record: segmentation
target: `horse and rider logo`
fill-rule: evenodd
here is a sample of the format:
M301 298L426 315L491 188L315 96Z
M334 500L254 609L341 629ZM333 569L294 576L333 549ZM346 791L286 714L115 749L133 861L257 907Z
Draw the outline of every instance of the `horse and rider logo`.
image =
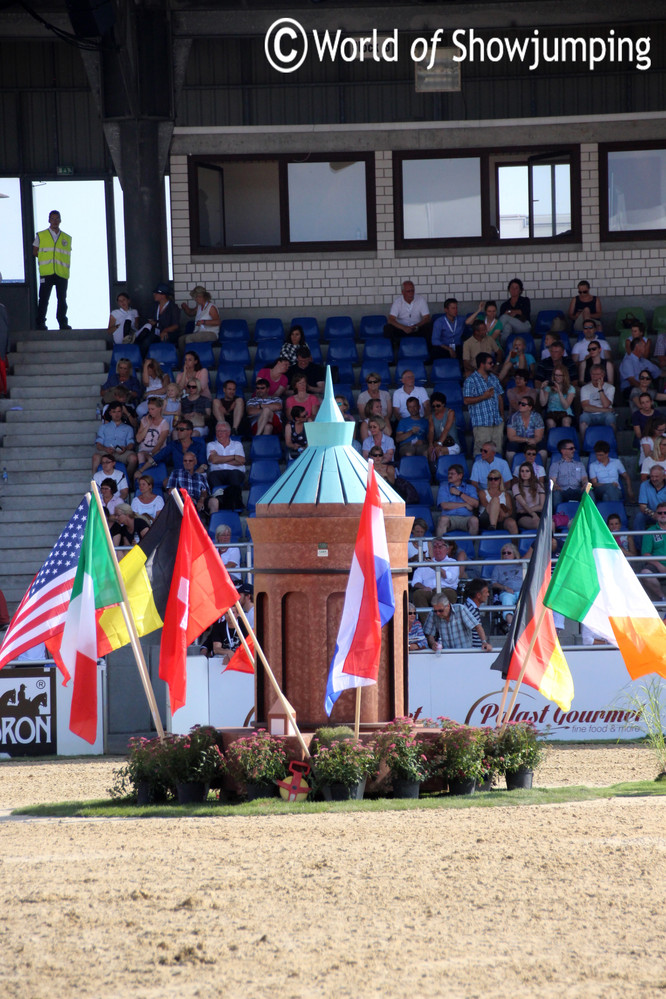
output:
M47 754L56 752L55 698L52 688L52 677L42 670L10 669L0 672L0 753L11 756Z

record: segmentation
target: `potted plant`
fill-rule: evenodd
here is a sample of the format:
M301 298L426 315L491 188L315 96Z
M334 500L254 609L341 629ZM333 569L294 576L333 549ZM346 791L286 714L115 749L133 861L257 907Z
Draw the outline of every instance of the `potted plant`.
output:
M501 763L502 771L505 775L508 789L531 788L534 770L542 761L546 753L546 743L541 739L533 722L529 721L507 722L497 735L497 748Z
M372 744L365 745L352 738L333 739L328 746L322 742L320 731L316 733L313 765L315 778L326 800L335 800L362 799L367 779L375 776L378 768L375 748Z
M173 786L166 771L165 762L164 743L158 738L149 739L142 737L132 737L128 742L129 754L127 763L113 771L114 783L109 792L114 799L131 795L136 796L137 804L142 805L166 801L173 792Z
M278 791L276 781L284 779L287 775L288 757L283 739L272 736L266 729L258 729L250 736L237 739L227 748L227 763L229 772L240 783L245 785L248 800L263 797L275 796Z
M377 739L377 755L387 766L390 772L395 797L418 798L420 785L429 775L430 769L426 748L422 739L415 738L413 722L410 718L397 718L383 729Z
M484 754L482 762L483 773L481 778L477 782L477 790L489 791L493 786L498 776L503 773L503 760L498 742L498 730L490 727L484 727L479 730L481 739L483 744Z
M449 723L446 719L448 724L443 729L438 741L438 748L435 765L438 772L447 781L450 794L473 794L477 781L481 781L485 774L484 761L484 743L481 730L468 726Z
M224 759L218 744L219 734L213 726L194 726L188 735L166 735L163 751L166 773L175 785L179 804L190 803L206 800L210 781L222 774L224 767Z

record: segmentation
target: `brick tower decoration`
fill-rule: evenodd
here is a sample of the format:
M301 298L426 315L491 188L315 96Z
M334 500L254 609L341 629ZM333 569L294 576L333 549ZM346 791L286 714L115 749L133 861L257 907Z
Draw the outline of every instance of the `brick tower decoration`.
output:
M314 422L305 425L308 446L261 498L251 525L255 562L256 632L283 692L295 710L300 729L309 730L321 725L354 721L355 691L345 691L336 703L329 722L324 709L327 675L334 651L367 481L367 461L352 446L354 423L345 421L334 398L331 374L327 368L324 400ZM363 688L361 724L383 723L406 713L407 671L407 545L413 518L406 518L404 500L378 475L391 566L396 610L393 618L383 630L378 684ZM257 721L266 721L273 695L259 667L257 675Z

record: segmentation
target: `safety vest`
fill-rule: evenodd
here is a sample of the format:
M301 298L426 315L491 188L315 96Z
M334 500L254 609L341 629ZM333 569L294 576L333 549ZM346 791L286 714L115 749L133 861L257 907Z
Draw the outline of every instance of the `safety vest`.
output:
M65 279L69 278L71 250L71 236L61 230L55 242L49 228L37 233L39 239L38 260L40 277L46 277L54 274Z

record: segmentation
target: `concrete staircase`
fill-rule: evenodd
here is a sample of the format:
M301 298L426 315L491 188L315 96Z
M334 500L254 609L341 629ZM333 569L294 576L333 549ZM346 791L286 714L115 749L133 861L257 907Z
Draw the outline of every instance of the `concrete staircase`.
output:
M10 398L0 401L3 420L0 425L0 468L6 469L8 480L0 485L0 585L12 613L89 486L91 457L98 424L96 410L100 386L105 379L110 355L110 339L104 330L54 332L26 331L12 334L12 349L8 357Z

